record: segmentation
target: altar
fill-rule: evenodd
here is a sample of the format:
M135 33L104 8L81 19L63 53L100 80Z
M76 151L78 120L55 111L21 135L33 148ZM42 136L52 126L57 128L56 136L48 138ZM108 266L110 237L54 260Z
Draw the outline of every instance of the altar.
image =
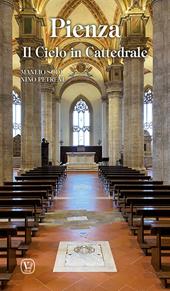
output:
M95 158L95 152L68 152L66 153L67 157L67 169L70 170L97 170L97 164L94 162Z

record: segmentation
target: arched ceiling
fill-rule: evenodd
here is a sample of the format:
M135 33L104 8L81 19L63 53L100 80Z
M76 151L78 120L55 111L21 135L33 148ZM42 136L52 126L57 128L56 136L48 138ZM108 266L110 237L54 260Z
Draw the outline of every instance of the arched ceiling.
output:
M80 45L86 47L92 44L95 48L102 49L102 48L109 49L117 48L118 44L117 39L99 39L85 38L81 39L71 38L65 38L62 31L59 37L54 39L50 38L50 17L60 17L64 19L70 19L73 25L80 24L118 24L122 15L123 15L131 5L134 0L30 0L39 14L43 16L46 24L43 30L43 34L45 46L51 49L51 48L58 47L67 51L72 47L75 47ZM95 73L95 81L101 83L101 75L103 78L103 84L106 79L106 68L109 63L109 59L98 59L82 58L76 60L67 58L65 59L53 59L52 64L57 68L63 69L64 71L68 71L70 66L77 62L84 62L92 66ZM152 19L151 16L146 27L149 40L148 45L150 48L150 56L145 63L145 70L148 70L152 72ZM13 58L14 70L18 70L20 66L19 59L16 54L16 43L15 38L17 38L19 33L18 25L16 22L15 17L13 17L13 52L14 56ZM150 4L151 0L139 0L140 6L145 10L148 15L152 13ZM15 15L18 11L22 4L22 0L14 0L15 10Z

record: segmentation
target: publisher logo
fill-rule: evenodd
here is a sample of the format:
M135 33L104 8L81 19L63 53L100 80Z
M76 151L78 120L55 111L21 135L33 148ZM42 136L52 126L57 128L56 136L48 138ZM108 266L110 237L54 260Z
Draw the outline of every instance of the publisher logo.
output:
M35 261L32 259L29 258L27 259L28 258L24 259L21 261L20 268L22 273L25 274L33 274L35 270Z

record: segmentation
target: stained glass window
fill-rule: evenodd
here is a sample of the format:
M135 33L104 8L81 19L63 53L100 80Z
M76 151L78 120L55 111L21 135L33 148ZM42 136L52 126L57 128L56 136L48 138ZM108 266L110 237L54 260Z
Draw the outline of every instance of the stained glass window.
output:
M144 130L147 130L150 134L152 137L152 111L153 97L153 93L151 88L147 88L144 93Z
M89 146L90 144L90 113L89 108L86 102L82 99L80 99L76 104L74 107L73 114L73 145L76 146L80 145Z
M13 100L13 137L19 134L21 135L21 99L19 95L13 90L12 94Z

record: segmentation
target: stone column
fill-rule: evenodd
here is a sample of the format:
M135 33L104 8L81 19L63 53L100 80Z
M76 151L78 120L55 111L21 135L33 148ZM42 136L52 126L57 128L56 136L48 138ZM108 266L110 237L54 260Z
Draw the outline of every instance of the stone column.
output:
M109 160L109 164L112 165L116 165L116 162L120 159L121 143L122 132L121 127L121 108L122 86L122 75L123 65L120 63L116 61L115 63L108 68L109 72L109 82L105 85L107 85L108 103L108 142Z
M53 153L52 147L53 143L53 124L56 122L53 122L53 105L54 107L53 100L53 87L51 83L47 81L41 84L41 138L45 138L48 141L49 145L49 161L52 161ZM42 66L42 69L47 72L47 70L49 71L51 70L49 65L47 64ZM45 78L48 78L49 76L48 77L49 73L45 74Z
M56 98L56 162L57 164L60 163L60 139L61 141L60 132L60 112L61 100L58 98Z
M36 57L35 50L37 46L43 45L43 41L41 37L41 27L43 24L41 17L37 16L35 9L32 6L32 2L24 1L25 9L22 10L16 17L19 27L20 34L17 40L19 45L18 50L18 54L20 58L21 62L21 70L27 72L22 74L21 88L22 96L22 116L21 147L21 164L22 170L27 170L41 165L41 90L40 83L38 80L39 75L39 71L41 67L40 59ZM31 47L31 57L24 57L23 50L23 46ZM36 73L32 74L31 75L30 70L32 70ZM28 79L33 77L33 80Z
M13 0L1 0L0 3L0 185L4 181L12 179L12 158L13 154L12 145L12 26L13 4Z
M144 60L140 58L136 59L128 59L124 60L124 165L140 170L144 169L144 142L143 119L143 107L144 85Z
M102 99L102 157L108 157L108 100L107 96L103 96Z
M163 180L165 184L170 184L170 33L169 29L170 25L170 3L168 0L156 1L152 1L153 13L153 48L154 52L153 63L153 78L154 86L153 90L154 94L153 105L153 175L155 179Z
M41 97L40 84L37 82L21 82L22 101L21 120L22 127L21 134L21 166L22 170L28 170L41 165L41 160ZM36 59L27 60L21 59L21 70L27 69L29 70L36 69L40 68L39 63Z
M143 119L143 107L144 85L144 58L125 58L124 61L124 165L136 169L140 170L144 170L144 142ZM128 50L136 50L138 46L142 50L146 49L146 45L147 39L145 36L145 28L148 18L144 14L140 7L138 2L134 1L132 5L124 17L121 18L122 34L121 45Z

